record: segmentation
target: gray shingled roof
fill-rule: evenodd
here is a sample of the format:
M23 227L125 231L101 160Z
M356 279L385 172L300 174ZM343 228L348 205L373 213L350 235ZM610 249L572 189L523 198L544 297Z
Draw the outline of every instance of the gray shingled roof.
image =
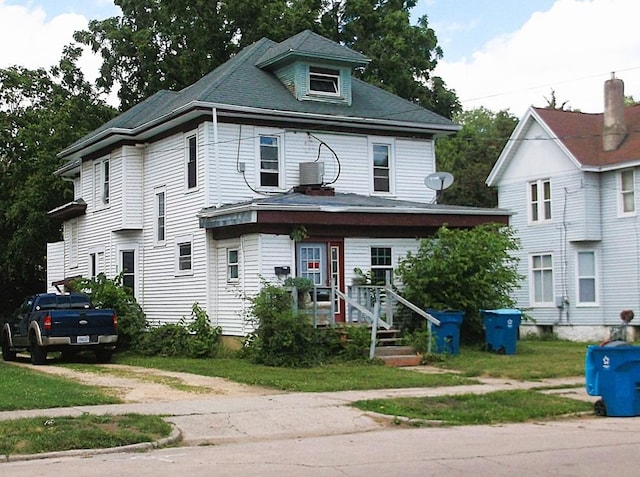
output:
M102 133L109 135L108 130L118 129L131 130L172 115L171 113L194 102L214 103L222 110L226 104L230 107L261 109L267 112L284 112L333 116L348 120L380 120L394 125L419 124L426 129L457 130L457 125L448 119L408 101L354 78L352 84L352 105L309 101L298 101L280 81L270 72L255 65L262 59L277 56L290 48L296 48L308 55L312 48L318 48L318 55L327 55L333 58L340 52L353 62L366 57L324 38L304 32L279 44L264 38L249 46L192 85L178 92L160 91L92 132L61 153L65 156ZM344 50L353 52L349 57Z
M261 68L274 63L285 57L295 56L309 58L319 58L348 63L354 65L366 65L370 60L366 56L332 41L309 30L306 30L282 42L271 48L257 61L256 65Z

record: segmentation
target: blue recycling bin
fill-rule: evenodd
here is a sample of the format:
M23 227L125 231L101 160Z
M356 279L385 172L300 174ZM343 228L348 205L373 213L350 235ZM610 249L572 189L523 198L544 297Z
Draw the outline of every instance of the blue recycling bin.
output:
M596 345L588 346L585 358L585 382L586 390L589 395L602 397L594 405L596 414L617 417L640 416L640 346L616 343L612 346L600 346Z
M518 337L518 331L521 320L521 311L516 309L496 309L492 310L481 310L485 329L486 339L486 349L500 354L511 355L516 353L516 344Z
M460 350L460 326L464 317L464 312L460 311L441 311L430 309L425 311L440 321L440 326L432 325L431 328L432 333L435 338L435 353L459 354Z

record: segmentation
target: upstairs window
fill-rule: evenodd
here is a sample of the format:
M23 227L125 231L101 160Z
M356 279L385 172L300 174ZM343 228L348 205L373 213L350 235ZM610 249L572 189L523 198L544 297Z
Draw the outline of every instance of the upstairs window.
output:
M386 144L373 144L373 188L375 192L390 192L390 145Z
M95 161L94 165L93 190L94 210L98 210L106 207L109 205L110 197L110 165L108 159Z
M619 190L620 188L619 207L620 215L631 215L635 214L635 179L633 170L620 171L619 178Z
M530 222L535 223L550 221L552 217L551 212L551 191L550 180L540 180L529 183L529 191L530 217L529 215Z
M316 94L320 94L336 96L340 96L340 74L339 70L327 68L314 67L310 67L309 72L309 92Z
M190 274L192 269L192 241L178 241L177 246L177 269L178 274Z
M265 187L278 187L280 184L279 175L279 159L280 155L279 136L260 136L260 186Z
M197 184L197 139L195 135L187 138L187 148L186 167L187 185L187 189L191 189L196 188Z
M165 224L166 214L165 191L163 190L157 190L155 197L156 235L156 243L163 244L165 240Z

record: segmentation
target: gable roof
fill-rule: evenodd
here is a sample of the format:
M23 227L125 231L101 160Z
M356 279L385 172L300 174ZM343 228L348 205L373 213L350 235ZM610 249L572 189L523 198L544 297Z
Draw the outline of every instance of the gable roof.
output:
M627 135L618 148L612 151L604 151L602 142L604 122L604 113L594 114L552 109L531 107L525 114L512 134L486 181L488 186L495 186L502 173L522 142L531 123L535 121L541 125L578 168L585 171L598 172L632 166L640 163L640 104L625 108L624 114L627 131Z
M310 101L298 101L273 73L255 65L260 61L277 58L294 48L308 56L313 51L324 57L343 58L353 63L367 57L310 32L303 32L279 44L264 38L247 47L195 83L178 92L160 91L87 135L60 153L60 157L70 158L101 148L121 140L145 140L161 129L185 122L199 111L207 110L209 115L214 107L220 113L252 115L256 117L268 117L311 124L326 124L328 128L338 126L388 128L426 134L447 134L458 130L459 126L446 118L374 86L353 78L352 83L352 105Z

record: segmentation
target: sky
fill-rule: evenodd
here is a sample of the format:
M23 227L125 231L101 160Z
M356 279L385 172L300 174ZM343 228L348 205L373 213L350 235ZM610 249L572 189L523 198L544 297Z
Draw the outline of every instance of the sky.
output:
M614 73L625 82L625 94L640 101L640 37L637 33L637 22L640 17L640 2L636 0L419 0L411 12L413 21L426 14L429 25L435 32L443 54L434 73L443 78L447 86L456 91L465 110L483 106L493 111L506 110L520 118L529 106L546 107L554 92L558 104L566 103L568 108L585 112L603 112L603 83ZM71 42L74 31L86 28L89 20L118 15L119 10L111 0L0 0L0 68L16 65L32 68L49 67L57 62L65 45ZM88 77L94 78L100 65L99 59L87 53L80 64Z

